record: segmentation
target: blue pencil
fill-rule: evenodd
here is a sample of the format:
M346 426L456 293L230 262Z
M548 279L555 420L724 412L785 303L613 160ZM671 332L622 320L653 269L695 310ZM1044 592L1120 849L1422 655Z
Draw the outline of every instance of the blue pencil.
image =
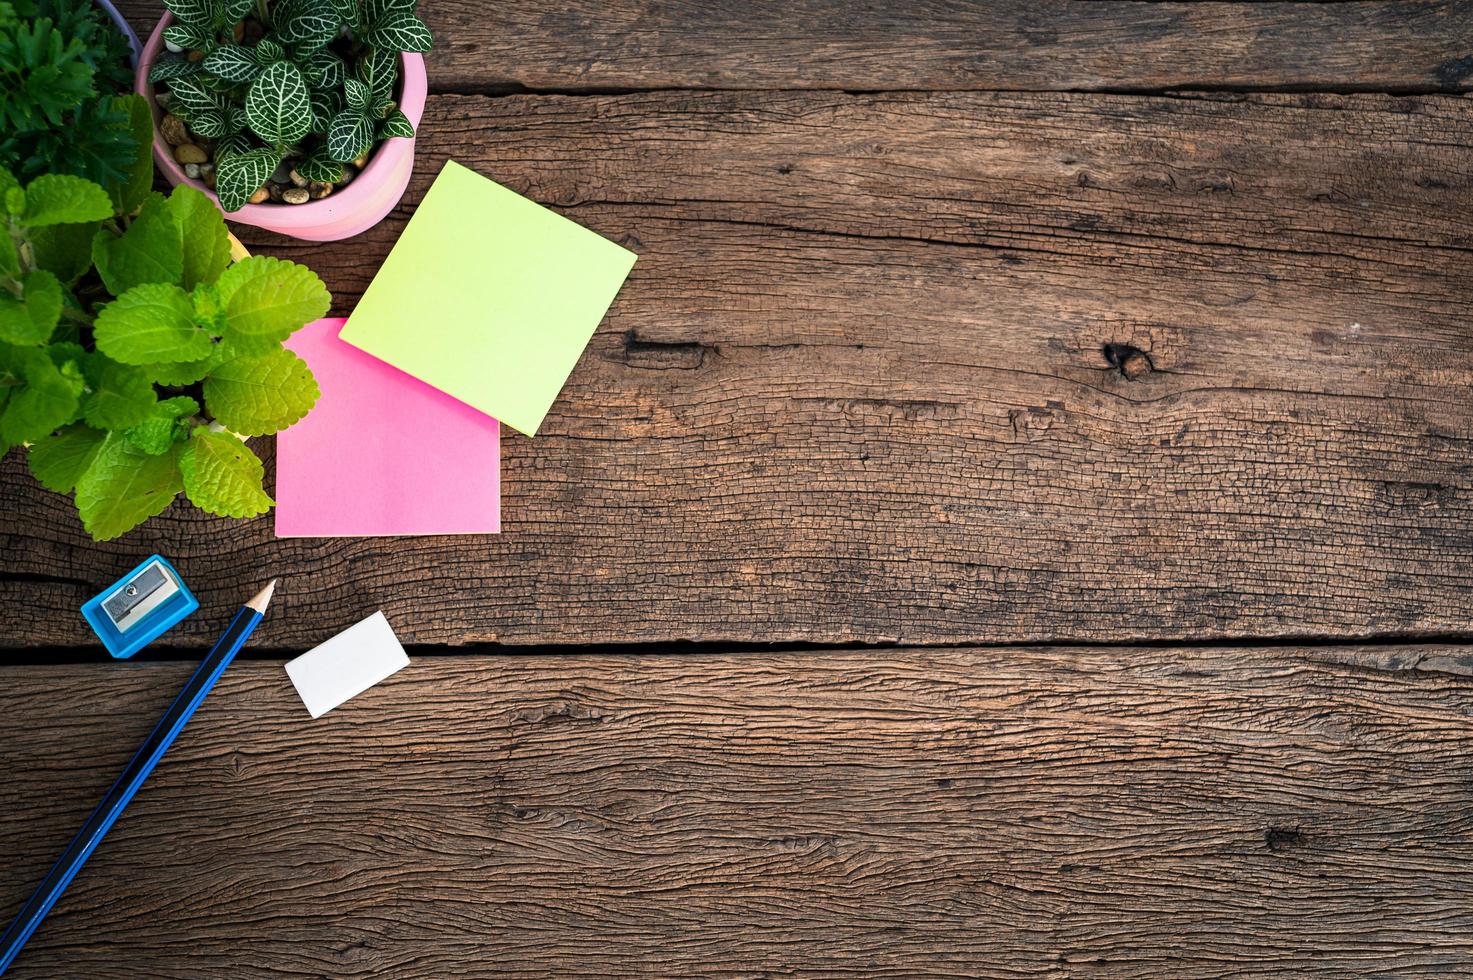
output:
M139 789L263 617L276 585L274 580L238 611L224 632L121 775L29 899L0 941L0 975L4 974L33 933Z

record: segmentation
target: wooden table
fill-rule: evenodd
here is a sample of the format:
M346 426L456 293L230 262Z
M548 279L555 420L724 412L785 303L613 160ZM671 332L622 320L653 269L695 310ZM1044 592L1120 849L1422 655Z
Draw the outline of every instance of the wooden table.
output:
M117 543L86 541L67 501L34 487L15 453L0 468L0 638L10 665L0 686L0 916L13 913L176 690L225 612L269 573L285 577L270 619L27 949L13 977L1443 977L1473 970L1473 310L1473 3L990 3L955 0L573 0L495 4L434 0L425 13L437 37L414 184L388 221L355 241L315 246L241 229L251 249L309 263L349 312L443 161L453 157L639 252L640 261L537 438L506 438L501 537L276 541L269 521L221 523L179 507ZM136 663L106 661L76 611L81 602L154 549L178 561L205 609ZM280 669L284 660L381 607L411 649L412 667L323 719L310 721ZM129 11L145 31L158 8L138 0Z

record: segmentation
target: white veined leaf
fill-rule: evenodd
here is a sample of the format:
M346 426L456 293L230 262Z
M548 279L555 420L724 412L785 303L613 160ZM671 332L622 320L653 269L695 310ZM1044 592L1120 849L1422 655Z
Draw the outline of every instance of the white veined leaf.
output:
M182 105L187 111L198 112L217 110L222 107L222 100L218 95L205 87L197 77L180 77L169 82L169 89L175 104Z
M361 113L367 110L371 91L367 85L355 78L349 78L344 80L344 91L348 109Z
M220 140L216 147L215 155L218 159L229 155L249 152L253 147L250 137L239 129ZM243 119L243 113L233 110L239 119Z
M197 135L211 139L218 139L228 135L226 116L224 112L219 110L198 111L192 118L191 128Z
M214 10L209 0L164 0L164 6L173 13L180 22L187 25L193 25L208 29L212 26Z
M342 180L344 172L344 164L331 159L324 150L320 149L310 156L298 162L296 169L299 174L307 180L334 184Z
M339 56L330 51L318 50L299 60L299 65L310 87L317 90L341 88L346 74L345 65Z
M251 151L220 156L217 149L216 174L216 193L223 208L228 212L236 211L246 203L251 195L264 184L280 163L281 157L274 149L259 148Z
M253 81L247 93L245 107L247 122L250 128L267 143L283 148L295 143L308 133L312 120L307 83L295 65L285 61L278 61L267 68Z
M260 39L253 51L257 63L263 67L285 58L285 47L272 38L268 37Z
M364 0L362 5L364 22L372 24L383 20L392 13L401 12L413 13L416 8L416 0Z
M183 77L191 77L198 74L202 71L201 62L192 62L182 58L161 60L154 63L150 70L149 79L151 83L164 82Z
M166 28L163 36L165 41L186 50L207 50L214 46L214 37L209 27L185 23L175 23Z
M373 95L379 98L388 98L391 94L398 75L398 52L381 49L372 49L360 57L356 65L356 73L359 79L370 86Z
M216 76L234 83L242 83L251 81L261 70L251 50L241 45L233 44L226 44L218 47L205 58L202 63L204 70Z
M303 10L280 26L277 33L281 39L293 45L298 52L321 48L337 37L342 25L335 12L331 8Z
M244 19L254 6L254 0L221 0L221 7L222 21L224 25L230 26Z
M404 113L396 108L386 117L380 126L379 131L380 138L384 139L391 138L413 138L415 134L413 125Z
M411 12L392 12L382 19L371 23L360 35L364 42L374 47L395 51L424 52L429 51L432 45L432 37L427 26Z
M340 162L350 162L365 153L372 145L375 133L373 123L366 115L349 110L340 113L332 119L327 132L327 149L330 156Z

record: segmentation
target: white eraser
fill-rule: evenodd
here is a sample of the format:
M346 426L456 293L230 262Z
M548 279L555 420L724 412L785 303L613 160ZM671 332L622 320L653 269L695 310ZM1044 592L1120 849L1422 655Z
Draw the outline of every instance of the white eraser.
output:
M311 715L315 719L378 683L409 664L409 660L383 613L379 611L286 664L284 668Z

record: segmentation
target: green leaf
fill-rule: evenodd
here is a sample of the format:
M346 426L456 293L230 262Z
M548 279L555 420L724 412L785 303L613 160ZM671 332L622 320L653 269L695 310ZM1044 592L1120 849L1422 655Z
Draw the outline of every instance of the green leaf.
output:
M251 49L239 44L225 44L218 47L202 60L204 70L219 77L235 83L243 83L251 81L262 70Z
M126 176L121 180L110 182L107 188L114 213L131 214L143 204L151 188L154 176L152 154L153 120L148 101L141 96L134 94L115 98L114 105L127 113L129 130L135 145L135 156Z
M4 368L0 368L0 378L8 376L11 380L10 394L0 418L0 441L10 445L38 440L73 419L84 383L75 373L64 373L42 349L6 346L2 351Z
M264 353L306 323L324 316L330 307L331 297L320 278L305 266L267 256L253 256L233 265L223 273L217 284L225 315L225 339L243 353Z
M82 407L87 424L102 430L121 430L136 425L148 417L157 401L152 384L146 372L139 368L120 364L107 358L96 358L92 391L83 398Z
M164 364L150 364L143 367L155 383L171 387L181 387L193 384L201 380L215 367L225 359L226 349L223 344L213 343L209 354L197 360Z
M344 165L332 159L326 155L325 151L319 150L297 164L297 172L309 181L314 181L326 183L336 183L342 180L344 173Z
M277 348L264 355L241 355L226 361L213 370L204 382L205 405L216 420L233 431L246 435L266 435L290 426L307 414L318 398L319 390L306 363L295 354L282 348Z
M395 11L374 22L360 34L361 40L374 47L397 51L428 52L433 43L429 28L412 13L405 11Z
M183 488L176 451L172 448L163 454L151 455L136 448L119 434L110 434L88 470L77 481L75 500L83 525L96 541L104 541L117 537L163 511Z
M0 340L26 346L40 345L48 341L56 327L62 308L62 287L56 276L48 271L37 269L25 277L22 300L0 294Z
M175 186L167 203L181 235L182 261L182 284L185 289L192 290L199 284L214 282L230 265L230 247L228 231L223 218L213 202L203 193L186 185Z
M179 227L165 198L157 193L150 193L138 215L120 237L101 229L93 239L93 260L105 284L113 295L118 296L135 286L150 283L179 283L183 273L183 256Z
M396 108L384 119L379 128L380 138L413 138L415 134L414 127L406 115L400 110Z
M245 107L248 126L266 142L275 146L284 147L294 144L307 134L311 121L311 112L306 82L297 66L286 61L278 61L266 68L251 84L246 96Z
M208 30L213 27L215 9L210 0L163 0L164 6L174 14L177 19L185 24L195 25Z
M173 444L187 439L194 423L190 418L199 412L199 405L192 397L178 396L157 402L148 418L122 433L128 442L141 451L154 456L168 451Z
M94 337L98 350L120 363L136 365L171 364L201 360L211 355L211 337L195 323L193 305L189 294L175 285L158 283L136 286L102 308L94 324Z
M0 273L11 278L16 278L20 270L20 263L19 256L14 240L6 228L0 223Z
M275 503L263 490L264 468L262 462L242 441L229 434L198 427L181 450L179 459L185 492L192 503L203 511L219 516L241 518L255 517L266 512Z
M196 76L203 71L202 62L193 62L183 58L169 58L156 61L150 69L149 78L150 83L171 82L175 79Z
M346 163L356 159L368 150L373 145L374 129L373 123L366 115L349 110L339 113L331 122L328 129L326 146L329 154L335 160Z
M73 490L78 480L92 464L106 437L105 433L81 424L74 424L37 441L29 450L27 460L31 473L42 486L57 493L68 493Z
M30 231L29 235L33 260L38 267L52 272L64 283L70 284L75 282L92 267L92 241L98 231L97 224L90 223L53 225Z
M79 177L61 174L45 174L30 182L25 189L25 209L20 223L33 228L61 224L102 221L113 216L113 207L106 191L96 184Z
M262 148L242 153L218 157L216 173L217 181L215 190L222 207L228 212L236 211L246 204L250 196L264 184L281 161L281 155L272 149Z

